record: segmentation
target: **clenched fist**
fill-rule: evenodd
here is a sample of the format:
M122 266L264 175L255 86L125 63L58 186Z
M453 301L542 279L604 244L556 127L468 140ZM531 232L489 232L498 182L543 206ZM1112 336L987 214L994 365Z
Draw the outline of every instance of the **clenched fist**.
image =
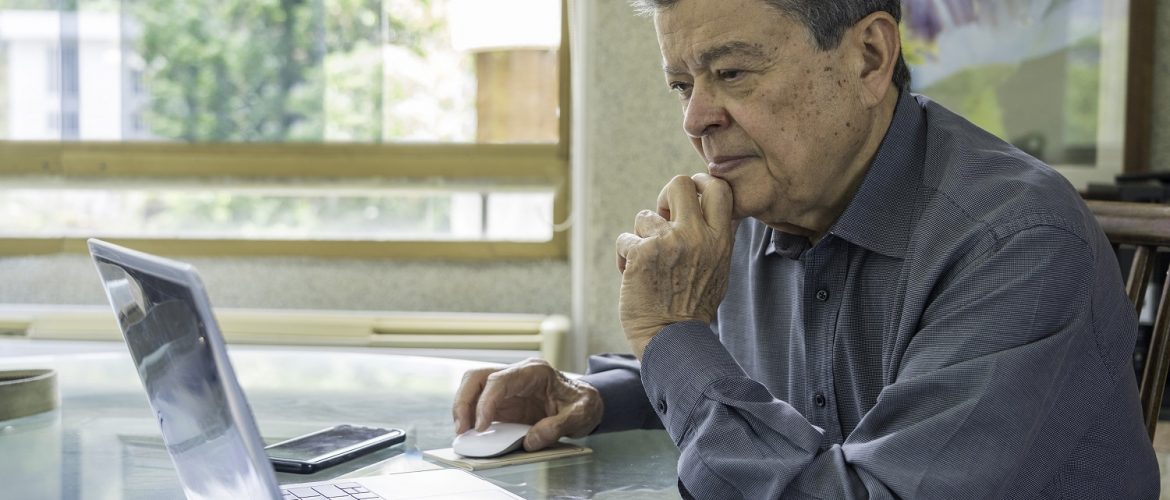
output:
M659 195L657 213L645 209L636 216L634 233L621 233L616 242L619 270L623 273L618 305L621 323L635 355L640 359L647 344L664 326L688 320L713 321L718 306L727 290L730 258L735 226L732 217L732 195L729 187L724 181L706 174L697 174L691 177L679 176L672 179Z

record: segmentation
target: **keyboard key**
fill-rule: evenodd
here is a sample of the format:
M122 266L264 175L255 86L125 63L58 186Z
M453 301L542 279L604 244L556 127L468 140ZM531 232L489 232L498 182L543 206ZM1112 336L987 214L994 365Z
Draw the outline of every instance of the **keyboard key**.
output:
M314 486L313 489L317 491L321 495L329 498L346 497L348 494L335 486L327 484L327 485Z
M302 499L321 495L315 491L311 488L305 487L298 488L291 488L286 491L292 494L298 498Z
M366 492L362 493L357 493L353 495L353 498L361 500L381 499L381 497L373 493Z
M333 484L339 488L345 489L354 488L359 488L362 486L358 483L354 482L344 482L342 483L335 483Z
M283 498L283 500L298 500L296 496L286 492L282 492Z

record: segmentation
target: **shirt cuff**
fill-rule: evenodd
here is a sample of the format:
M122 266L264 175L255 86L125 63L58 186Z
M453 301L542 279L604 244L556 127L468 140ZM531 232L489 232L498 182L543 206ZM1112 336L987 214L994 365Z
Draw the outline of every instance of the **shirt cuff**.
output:
M634 429L662 428L657 415L650 406L639 376L639 364L632 356L600 355L589 358L589 373L580 377L579 380L590 384L600 393L603 405L603 416L601 422L591 433L613 432Z
M704 396L705 389L716 381L729 377L745 377L743 370L721 343L708 324L698 321L688 321L670 325L662 329L647 345L642 358L641 378L647 397L677 445L686 434L691 413Z

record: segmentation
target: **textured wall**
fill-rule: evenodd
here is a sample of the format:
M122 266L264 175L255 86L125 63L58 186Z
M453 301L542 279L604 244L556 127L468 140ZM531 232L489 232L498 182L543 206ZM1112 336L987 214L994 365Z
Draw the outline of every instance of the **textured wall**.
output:
M1152 132L1151 161L1152 169L1170 171L1170 0L1157 0L1155 44L1155 59Z
M187 259L199 269L215 306L227 307L375 310L547 313L568 314L570 307L569 268L565 261L507 262L490 264L407 262L379 260L277 258L199 259ZM105 299L92 263L83 255L0 258L0 303L19 304L104 304Z
M574 189L574 210L588 214L575 229L574 286L582 295L573 299L577 332L588 332L586 352L630 352L616 315L620 277L615 268L614 243L619 233L631 230L636 212L644 208L653 209L661 187L674 175L702 171L704 166L685 139L681 126L681 113L677 99L667 91L661 70L661 58L651 19L636 17L626 0L592 0L577 2L577 25L586 34L574 48L579 73L575 82L577 127L582 127L574 145L576 175Z

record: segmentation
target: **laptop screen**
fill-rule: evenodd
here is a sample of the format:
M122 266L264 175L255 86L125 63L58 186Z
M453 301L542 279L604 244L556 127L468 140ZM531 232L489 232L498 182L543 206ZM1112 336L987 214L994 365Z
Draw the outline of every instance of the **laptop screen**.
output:
M163 439L189 498L277 498L275 479L269 465L249 410L236 381L203 289L193 269L187 265L106 245L93 251L99 273L162 433Z

